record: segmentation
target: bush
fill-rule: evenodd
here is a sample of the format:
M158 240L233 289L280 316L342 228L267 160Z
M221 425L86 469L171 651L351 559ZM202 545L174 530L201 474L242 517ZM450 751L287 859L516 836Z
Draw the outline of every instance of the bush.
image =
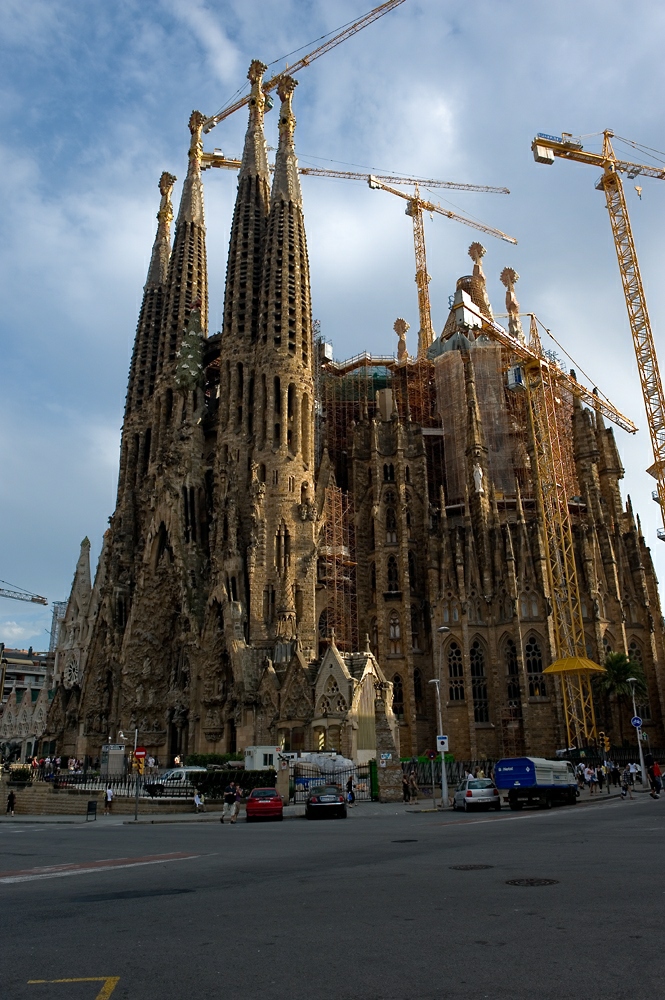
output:
M244 764L244 755L240 753L235 753L219 754L212 753L208 754L190 754L185 757L185 766L200 766L207 767L212 764L219 765L227 764L231 761L236 761Z
M268 771L246 770L240 772L234 769L225 771L193 772L190 776L190 781L198 790L211 799L222 798L225 788L232 780L239 784L245 796L255 787L275 787L276 781L276 771Z
M31 783L32 779L32 772L30 767L13 767L10 771L10 783L19 783L24 784Z

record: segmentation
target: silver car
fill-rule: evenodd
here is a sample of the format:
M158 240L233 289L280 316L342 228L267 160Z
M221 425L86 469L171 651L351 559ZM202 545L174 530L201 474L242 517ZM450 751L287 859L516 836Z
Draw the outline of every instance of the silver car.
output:
M463 780L459 785L453 796L453 809L462 809L467 812L474 808L483 808L488 809L493 808L497 811L501 809L501 800L499 792L492 780L487 778L476 778L470 777Z

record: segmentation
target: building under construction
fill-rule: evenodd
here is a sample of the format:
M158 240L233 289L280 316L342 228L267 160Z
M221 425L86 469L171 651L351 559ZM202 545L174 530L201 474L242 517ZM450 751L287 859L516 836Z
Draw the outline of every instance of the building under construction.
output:
M294 141L293 80L281 78L280 138L271 185L263 127L262 63L251 66L252 97L228 257L223 330L209 337L200 114L191 115L189 165L170 248L172 175L163 174L157 232L129 375L117 503L105 541L84 630L75 628L78 605L68 609L68 635L85 636L81 672L61 675L46 733L63 753L97 756L103 743L136 728L139 742L163 762L185 752L227 752L252 744L276 744L289 751L332 749L364 762L375 754L374 703L378 689L403 756L425 751L436 743L438 681L443 726L458 759L475 759L515 753L552 754L560 746L592 740L594 723L571 730L563 677L546 669L567 654L562 634L566 600L582 624L570 656L601 665L609 651L624 652L643 668L649 690L640 709L656 745L663 746L663 625L653 564L631 507L620 498L622 468L609 419L626 427L626 419L542 354L535 322L521 324L513 271L503 270L508 322L496 322L487 296L479 243L472 246L473 271L456 282L449 319L436 339L421 327L417 357L408 356L405 321L386 334L387 356L335 361L332 346L313 330L305 229ZM618 743L623 707L596 697L595 711Z

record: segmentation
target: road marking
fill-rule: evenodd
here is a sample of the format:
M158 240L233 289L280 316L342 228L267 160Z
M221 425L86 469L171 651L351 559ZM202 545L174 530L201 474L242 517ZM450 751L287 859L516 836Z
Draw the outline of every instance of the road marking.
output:
M0 872L0 884L12 884L22 882L75 875L87 874L111 869L116 870L186 860L199 857L201 855L181 853L163 854L138 858L109 859L84 863L77 863L42 867L24 870Z
M115 988L119 981L120 977L87 977L85 978L68 978L49 980L30 980L27 984L47 984L89 982L103 982L104 985L94 1000L108 1000L111 996Z
M570 811L563 812L537 809L531 812L520 813L520 815L505 816L498 816L492 819L472 820L466 818L442 822L436 825L455 826L478 825L490 823L500 823L541 818L547 818L552 819L567 815L576 816L580 817L586 814L584 810L568 812ZM593 811L604 809L620 801L617 797L609 801L604 802Z

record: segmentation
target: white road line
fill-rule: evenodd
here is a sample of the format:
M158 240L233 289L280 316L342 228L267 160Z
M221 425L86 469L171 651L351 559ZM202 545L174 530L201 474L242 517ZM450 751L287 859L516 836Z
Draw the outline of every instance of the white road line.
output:
M80 868L61 871L55 871L37 874L0 877L0 884L11 884L46 879L111 871L143 866L188 860L200 857L200 855L193 855L183 858L170 858L148 861L144 861L112 866L89 868Z

